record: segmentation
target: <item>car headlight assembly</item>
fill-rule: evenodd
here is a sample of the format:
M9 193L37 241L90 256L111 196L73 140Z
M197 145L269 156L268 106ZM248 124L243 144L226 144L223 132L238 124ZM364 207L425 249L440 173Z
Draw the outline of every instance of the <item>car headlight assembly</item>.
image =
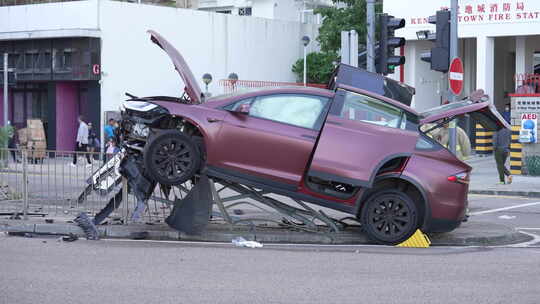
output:
M141 123L136 123L133 127L132 131L134 135L138 137L145 138L149 135L149 126Z

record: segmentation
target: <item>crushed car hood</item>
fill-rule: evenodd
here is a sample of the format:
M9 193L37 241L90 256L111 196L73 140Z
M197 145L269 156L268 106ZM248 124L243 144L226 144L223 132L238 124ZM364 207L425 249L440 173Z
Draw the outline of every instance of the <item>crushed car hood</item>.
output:
M151 36L151 41L157 45L165 51L169 56L173 63L175 68L181 77L185 85L184 91L189 97L191 103L201 103L202 97L202 92L191 70L184 59L180 52L158 33L152 30L148 30L148 32Z

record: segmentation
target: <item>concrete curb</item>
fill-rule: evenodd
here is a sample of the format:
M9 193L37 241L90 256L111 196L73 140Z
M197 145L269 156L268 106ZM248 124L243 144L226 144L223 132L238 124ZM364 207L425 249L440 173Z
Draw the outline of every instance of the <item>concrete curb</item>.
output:
M522 191L500 190L488 190L470 189L469 194L491 195L498 196L521 196L535 198L540 198L540 192L534 191Z
M240 236L250 240L254 240L264 243L330 244L374 244L357 228L353 228L337 233L315 233L291 230L283 228L258 228L254 231L248 227L230 227L229 225L212 223L205 232L199 235L188 235L171 229L164 225L147 225L141 224L125 226L117 225L100 226L99 230L101 238L115 238L132 239L144 233L145 239L183 241L216 242L230 243L233 238ZM429 235L433 246L488 246L514 244L529 241L531 237L506 226L497 224L477 222L478 223L465 223L462 227L450 233ZM80 237L84 237L83 231L75 224L61 223L46 224L42 223L25 223L18 220L0 220L0 231L55 235L63 235L74 234Z

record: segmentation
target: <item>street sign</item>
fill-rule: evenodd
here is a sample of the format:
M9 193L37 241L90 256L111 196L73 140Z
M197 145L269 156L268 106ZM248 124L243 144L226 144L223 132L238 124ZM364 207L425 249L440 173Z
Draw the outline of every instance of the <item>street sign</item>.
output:
M451 91L454 95L458 96L462 93L463 87L463 83L464 73L462 60L458 57L457 57L452 60L452 61L450 65L448 79L449 77L449 86Z

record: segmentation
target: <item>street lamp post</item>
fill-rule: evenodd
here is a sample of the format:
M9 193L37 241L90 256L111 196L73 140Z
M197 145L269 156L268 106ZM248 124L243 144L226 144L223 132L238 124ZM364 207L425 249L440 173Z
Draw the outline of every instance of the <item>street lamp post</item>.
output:
M228 75L228 79L232 86L232 91L236 90L235 89L235 86L239 78L237 74L233 72Z
M202 79L205 84L205 97L209 97L210 95L208 91L208 86L212 81L212 75L208 73L205 73L202 77Z
M307 36L303 36L302 39L301 39L304 46L304 56L303 65L304 63L303 70L303 82L304 86L307 86L307 47L310 42L310 38Z

